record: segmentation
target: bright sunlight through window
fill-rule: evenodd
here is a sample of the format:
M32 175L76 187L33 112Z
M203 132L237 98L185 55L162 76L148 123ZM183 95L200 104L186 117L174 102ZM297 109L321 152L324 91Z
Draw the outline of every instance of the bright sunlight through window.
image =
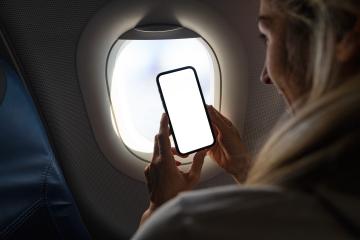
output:
M203 39L199 38L184 39L148 40L118 40L113 47L110 53L107 69L107 76L108 86L112 107L114 128L118 135L129 149L134 152L147 153L152 153L153 149L154 137L158 131L161 115L164 111L162 105L156 82L156 76L161 72L187 66L193 66L196 70L198 74L202 90L207 104L214 104L215 100L215 83L218 73L215 68L218 68L214 55L211 49Z

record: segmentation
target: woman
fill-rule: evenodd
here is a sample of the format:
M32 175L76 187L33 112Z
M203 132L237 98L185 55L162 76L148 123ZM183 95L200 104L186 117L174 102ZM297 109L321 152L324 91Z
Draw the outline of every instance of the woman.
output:
M216 130L217 144L209 150L195 154L191 170L187 173L180 172L173 157L176 152L170 148L168 121L167 116L163 114L159 133L155 139L154 156L152 162L145 171L150 193L150 206L143 216L140 227L133 239L236 239L360 239L360 155L358 150L360 139L360 0L261 0L259 23L259 29L267 47L265 66L261 77L263 82L268 84L273 83L283 95L294 115L290 119L275 131L254 160L249 155L236 129L231 122L213 108L209 106L210 117ZM241 187L235 186L183 193L176 197L181 192L191 189L198 181L203 161L206 153L240 183Z

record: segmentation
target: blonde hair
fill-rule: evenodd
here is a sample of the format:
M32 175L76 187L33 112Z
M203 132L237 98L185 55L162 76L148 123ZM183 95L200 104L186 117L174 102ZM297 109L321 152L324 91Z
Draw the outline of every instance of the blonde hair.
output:
M341 164L339 159L346 155L350 159L349 152L358 154L356 142L360 142L359 134L360 112L360 75L345 79L340 75L335 56L335 45L344 35L354 27L360 15L360 0L270 0L287 16L289 36L298 34L296 40L308 46L306 72L303 85L308 86L307 94L296 114L274 133L261 150L249 174L247 184L274 184L287 186L294 185L301 186L307 183L311 184L315 181L332 181L324 175L334 174L328 169ZM296 58L299 52L295 52L290 58ZM304 56L299 58L304 61ZM292 47L297 48L296 43Z

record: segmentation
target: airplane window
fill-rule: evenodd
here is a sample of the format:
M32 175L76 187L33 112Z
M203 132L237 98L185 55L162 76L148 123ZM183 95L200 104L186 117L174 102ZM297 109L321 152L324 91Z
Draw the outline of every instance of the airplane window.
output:
M134 153L152 153L153 149L154 137L158 131L161 114L164 112L156 84L156 76L161 72L187 66L193 66L197 71L206 103L214 105L216 101L216 97L219 96L220 89L216 89L220 80L218 65L214 53L206 42L200 37L194 37L190 38L170 39L118 39L114 44L110 52L107 65L107 83L111 104L114 130L122 140L129 150Z

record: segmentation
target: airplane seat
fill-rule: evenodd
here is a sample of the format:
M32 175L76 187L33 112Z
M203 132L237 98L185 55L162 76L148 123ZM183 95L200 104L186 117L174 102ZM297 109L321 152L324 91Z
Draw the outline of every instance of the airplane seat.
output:
M76 205L51 148L45 129L32 99L23 81L11 66L4 60L0 59L0 207L0 239L91 239L83 223Z

